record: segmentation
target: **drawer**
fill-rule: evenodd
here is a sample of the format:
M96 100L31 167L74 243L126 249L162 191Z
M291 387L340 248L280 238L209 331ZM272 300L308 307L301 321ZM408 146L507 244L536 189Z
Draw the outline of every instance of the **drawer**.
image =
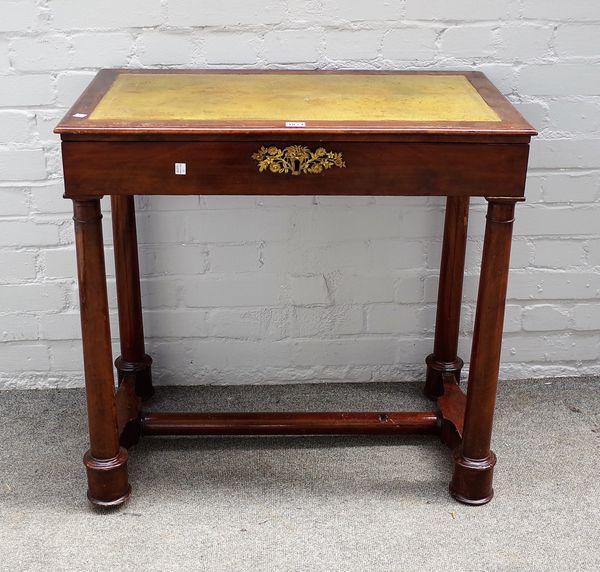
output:
M62 145L66 193L69 198L110 194L215 195L456 195L521 197L524 191L529 146L525 144L461 143L309 141L297 142L226 142L220 141L148 142L64 141Z

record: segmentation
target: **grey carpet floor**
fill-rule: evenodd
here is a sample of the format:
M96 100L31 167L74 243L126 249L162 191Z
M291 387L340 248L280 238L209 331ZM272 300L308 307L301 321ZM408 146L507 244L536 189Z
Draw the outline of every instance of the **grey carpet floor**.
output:
M508 571L600 571L600 380L578 378L502 383L499 395L493 445L499 459L495 475L496 496L489 505L476 508L458 505L446 493L451 471L450 452L434 438L156 438L144 440L130 454L130 478L135 493L120 510L95 510L86 502L82 454L87 445L83 390L0 391L0 571L162 570L255 571L403 571L407 570ZM414 409L430 408L415 384L345 385L253 387L160 387L151 405L153 409L241 410Z

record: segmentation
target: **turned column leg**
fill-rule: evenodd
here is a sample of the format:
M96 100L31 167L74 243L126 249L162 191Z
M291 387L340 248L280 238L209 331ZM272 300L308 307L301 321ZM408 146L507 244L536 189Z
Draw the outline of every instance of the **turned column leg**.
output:
M447 197L439 282L435 333L433 353L426 358L427 374L425 388L425 396L435 400L444 393L443 384L443 375L448 374L454 375L458 384L463 361L457 354L459 333L468 220L469 204L469 196Z
M134 200L134 196L111 196L116 281L119 319L121 355L114 361L118 372L118 380L119 386L126 375L134 374L136 394L142 398L149 398L153 393L151 370L152 358L145 353L140 283Z
M128 482L127 465L128 453L119 443L108 307L100 203L99 198L74 200L74 217L83 348L83 352L90 441L90 448L83 457L88 479L88 497L92 503L102 506L114 506L122 503L129 497L131 488Z
M469 379L462 444L454 451L454 474L450 486L451 495L464 504L479 505L488 502L493 497L492 478L496 458L490 447L500 359L513 223L514 219L515 200L489 198L482 262L469 373Z

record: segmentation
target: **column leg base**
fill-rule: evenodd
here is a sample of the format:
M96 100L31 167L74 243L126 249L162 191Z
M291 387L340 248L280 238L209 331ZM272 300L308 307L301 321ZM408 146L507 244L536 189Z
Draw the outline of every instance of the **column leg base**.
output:
M455 376L458 385L460 382L461 371L464 364L463 360L458 357L452 362L443 362L436 359L434 354L430 354L426 359L427 370L426 377L426 381L424 391L425 396L432 400L436 400L444 394L444 375L451 374Z
M493 477L493 470L496 463L496 456L491 450L489 456L484 459L472 459L464 457L462 454L461 446L455 450L454 457L454 474L449 489L451 496L463 504L476 506L486 504L492 499L494 492L492 487Z
M117 377L119 387L126 376L131 375L135 376L135 391L137 396L144 400L154 396L154 390L152 382L152 376L151 371L152 359L149 355L145 354L142 360L138 362L127 361L120 355L115 361L115 365L118 374Z
M102 507L113 507L121 505L130 498L131 490L128 480L127 462L128 458L127 450L121 447L117 456L110 459L95 459L88 450L85 454L83 460L87 471L88 485L87 497L92 504Z

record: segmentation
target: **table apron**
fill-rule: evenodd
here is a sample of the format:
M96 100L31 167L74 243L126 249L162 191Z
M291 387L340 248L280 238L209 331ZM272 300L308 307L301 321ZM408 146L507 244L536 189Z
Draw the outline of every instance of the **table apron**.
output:
M529 149L529 144L392 142L355 142L314 140L290 145L290 141L254 142L132 142L64 141L62 145L66 198L117 195L392 195L484 196L523 197ZM268 159L261 173L257 154L264 147L277 149L274 160ZM313 155L320 148L331 154L329 163L323 161L323 154ZM176 174L176 164L185 164L185 174L181 174ZM289 168L288 172L272 172L271 165L275 170Z

